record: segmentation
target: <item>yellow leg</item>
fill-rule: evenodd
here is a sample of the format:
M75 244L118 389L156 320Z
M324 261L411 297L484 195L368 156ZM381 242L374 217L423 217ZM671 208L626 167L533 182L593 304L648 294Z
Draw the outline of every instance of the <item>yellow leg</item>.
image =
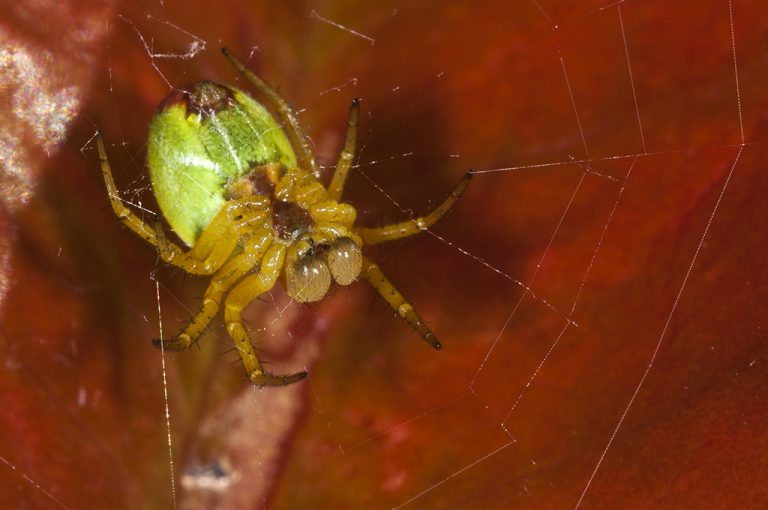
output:
M303 168L307 169L315 175L319 175L314 157L300 127L297 117L289 105L280 95L258 76L247 68L241 61L234 56L228 48L222 48L221 50L224 55L237 70L244 75L247 80L263 94L278 114L280 121L286 125L289 137L294 146L298 151L298 156Z
M251 381L258 386L277 386L295 383L305 378L308 373L302 372L284 376L269 374L263 370L245 329L242 323L241 313L244 307L261 295L271 289L276 282L284 263L286 251L285 245L275 244L267 251L262 260L258 274L251 275L245 278L230 292L225 301L224 319L228 332L233 340L245 369Z
M123 202L118 193L112 174L105 148L102 135L99 131L96 136L96 142L103 176L106 186L109 199L114 212L123 223L130 229L151 244L157 247L157 232L132 212Z
M157 339L153 339L153 345L159 348L162 342L163 350L178 351L188 348L202 335L218 312L224 294L228 291L248 272L258 263L272 242L272 233L268 230L263 230L256 234L242 252L228 260L212 279L203 297L201 309L187 327L173 339L161 341Z
M208 275L218 271L230 257L241 239L241 235L246 231L249 226L260 223L270 212L269 202L267 198L250 196L245 198L226 202L222 208L203 232L190 250L186 252L176 249L174 244L166 238L160 228L156 228L157 234L157 246L163 260L182 268L189 273L199 275Z
M344 148L341 153L328 190L329 198L335 201L339 201L341 197L348 172L354 157L354 153L356 144L360 99L354 98L350 107L348 115L346 139Z
M471 171L468 171L460 181L449 197L444 200L436 209L426 216L378 228L360 228L356 229L357 234L363 239L364 244L369 245L395 240L417 234L427 229L438 221L457 201L469 185L472 175Z
M361 274L377 291L385 300L397 314L403 318L418 331L425 341L431 345L438 351L442 346L430 329L426 326L413 307L386 277L378 266L366 257L363 257Z
M179 267L192 274L205 275L212 274L228 259L239 238L239 230L232 226L239 214L255 215L260 204L253 199L229 202L215 218L200 238L193 249L187 252L168 239L161 229L150 226L132 212L120 199L110 167L101 133L97 133L96 141L104 180L111 205L115 213L124 225L158 249L161 259L168 263ZM263 199L265 211L269 203Z
M319 223L324 222L328 222L341 224L348 228L353 225L357 214L355 208L348 204L338 202L329 200L317 203L310 207L309 211L313 220Z

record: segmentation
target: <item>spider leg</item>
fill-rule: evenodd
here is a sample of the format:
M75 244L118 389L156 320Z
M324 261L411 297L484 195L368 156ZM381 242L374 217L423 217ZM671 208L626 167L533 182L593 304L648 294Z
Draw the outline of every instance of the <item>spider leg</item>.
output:
M357 228L356 232L363 240L364 244L370 245L399 239L417 234L427 229L438 221L458 200L468 186L472 176L472 172L468 171L462 178L449 197L446 198L438 207L426 216L420 217L414 219L377 228Z
M243 230L247 230L247 226L262 221L269 213L269 201L262 197L249 196L245 198L227 201L208 226L200 235L192 248L186 252L182 251L166 238L160 226L156 227L159 253L165 261L180 267L191 274L206 275L212 274L221 268L230 257L240 241Z
M247 244L242 252L229 259L213 277L203 297L201 309L189 324L175 337L169 340L154 339L153 343L156 347L171 351L179 351L188 348L202 335L218 312L224 294L228 291L248 272L257 264L272 242L272 235L270 231L264 230L255 235Z
M354 98L349 109L347 124L347 130L345 144L340 156L330 184L328 188L328 193L330 200L339 201L341 197L348 172L354 157L354 153L356 144L360 99Z
M437 350L440 350L442 346L432 331L426 326L413 307L386 277L378 266L366 257L363 257L362 268L361 274L396 312L417 330L424 340Z
M242 323L241 313L244 307L274 286L284 264L286 249L283 244L274 244L264 255L259 272L243 279L229 294L225 300L224 318L227 330L233 340L245 369L251 381L258 386L280 386L294 383L303 379L308 375L304 371L288 375L272 375L263 370L246 331Z
M238 58L234 56L228 48L221 48L222 53L239 72L243 74L248 81L262 93L276 111L280 119L286 126L289 137L294 146L299 152L298 156L303 168L308 168L315 176L318 172L314 156L311 151L308 143L300 127L297 117L286 101L272 88L258 76L247 68Z
M158 243L156 230L150 226L133 213L123 202L119 195L112 175L111 168L109 164L101 132L98 131L96 137L97 148L104 180L106 185L108 196L113 210L120 220L130 229L151 244L157 246Z
M102 172L112 209L124 225L158 249L161 258L166 262L181 268L192 274L203 275L212 274L228 259L238 240L238 230L231 228L235 219L242 214L255 214L253 201L244 200L228 202L201 235L199 241L193 249L187 252L167 238L160 227L152 227L137 216L125 205L119 195L111 170L102 135L98 132L96 139ZM233 235L223 235L229 232Z

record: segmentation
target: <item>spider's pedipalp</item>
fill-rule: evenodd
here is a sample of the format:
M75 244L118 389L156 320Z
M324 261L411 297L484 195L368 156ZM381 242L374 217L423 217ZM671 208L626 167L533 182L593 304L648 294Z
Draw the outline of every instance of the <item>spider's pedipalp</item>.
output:
M325 262L318 257L313 255L300 258L294 263L289 262L285 268L286 293L294 300L300 303L315 302L325 297L330 287L331 279L331 273Z
M345 142L327 189L320 181L317 164L295 114L285 100L224 47L223 54L266 99L265 103L276 113L277 121L265 106L240 89L210 81L200 81L185 88L175 89L162 101L150 124L147 146L147 161L153 192L165 220L175 234L189 249L180 247L157 226L144 223L119 197L100 130L95 135L101 169L112 209L124 225L158 249L161 259L194 275L211 275L199 312L175 338L152 341L157 346L170 351L186 349L199 339L223 306L224 324L252 384L259 386L277 386L295 383L307 377L306 370L288 375L272 375L263 368L240 316L245 307L271 289L281 277L288 295L297 302L314 302L326 296L332 283L347 286L363 276L398 315L407 321L433 348L440 349L442 345L406 299L386 277L378 266L362 255L362 246L398 239L419 233L433 225L453 206L467 187L472 174L468 172L449 196L429 215L380 228L356 228L357 210L351 205L339 202L355 153L361 99L353 99L348 111Z
M361 271L363 256L359 245L352 239L348 237L340 237L330 245L325 255L328 266L333 277L337 284L344 286L349 285L357 279Z

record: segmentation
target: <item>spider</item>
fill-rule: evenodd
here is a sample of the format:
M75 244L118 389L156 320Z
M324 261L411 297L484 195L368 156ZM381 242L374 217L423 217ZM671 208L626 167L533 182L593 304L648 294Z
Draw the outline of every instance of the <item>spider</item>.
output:
M263 369L242 321L241 310L280 281L291 298L298 302L313 302L325 297L332 282L346 287L362 276L435 350L442 346L414 309L376 264L362 254L361 247L408 237L428 229L448 211L466 189L473 173L467 172L448 198L426 216L376 228L356 227L356 208L340 201L345 181L354 157L360 102L356 97L349 108L345 144L328 187L321 185L317 164L295 115L285 100L224 47L221 52L260 94L279 119L279 125L264 106L237 88L205 80L172 92L161 102L150 124L146 157L153 191L166 223L189 248L184 249L165 235L161 226L146 224L121 201L112 175L102 135L98 131L96 140L100 163L111 207L122 223L156 248L162 260L191 274L211 276L200 311L182 331L172 339L153 341L154 345L170 351L184 350L198 340L222 307L226 329L234 343L250 381L257 386L278 386L296 383L308 376L306 371L277 376Z

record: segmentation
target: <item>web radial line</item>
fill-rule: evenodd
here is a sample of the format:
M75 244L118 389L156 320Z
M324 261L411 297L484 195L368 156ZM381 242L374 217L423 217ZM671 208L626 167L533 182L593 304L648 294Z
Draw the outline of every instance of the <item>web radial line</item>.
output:
M627 183L633 169L637 161L636 157L630 165L628 170L613 206L605 223L596 247L593 253L578 290L569 314L569 318L571 318L575 312L576 306L595 261L598 253L604 241L609 226L618 207L620 201L626 188Z
M529 289L532 285L559 230L588 172L584 171L573 192L566 207L563 212L545 249L537 264L536 268L527 285L526 289L520 297L515 306L507 318L501 330L495 339L485 356L472 380L469 385L469 389L474 393L474 385L488 360L519 307L522 302L529 293ZM567 319L569 325L571 319Z
M612 445L632 406L654 364L664 338L693 269L694 265L704 243L705 239L714 219L743 150L741 146L726 177L720 192L689 265L685 276L676 296L669 314L654 349L648 364L633 392L594 468L574 508L577 510L581 505L608 451Z
M617 209L619 203L623 195L627 182L637 160L637 158L635 158L629 168L625 177L624 182L618 193L616 200L601 233L596 246L578 289L568 316L569 322L566 323L544 356L526 384L519 393L515 401L508 412L502 420L502 425L506 430L505 425L511 415L523 397L525 393L531 385L566 331L572 323L572 319L577 304L600 249L603 243L609 226Z
M560 340L570 325L570 323L566 323L563 327L558 335L554 340L527 382L520 391L515 401L502 420L502 426L506 431L506 422L507 422L528 389L533 383L551 354L559 343Z
M177 509L177 501L176 494L172 439L170 419L168 391L165 360L165 354L163 344L163 338L162 315L160 302L159 281L155 278L156 288L156 296L158 311L159 334L161 354L161 367L162 375L165 410L165 417L167 437L169 465L170 473L171 489L173 508Z
M639 130L642 143L643 153L647 154L647 149L641 119L637 96L630 60L628 48L628 44L624 26L621 8L621 4L617 4L617 8L621 31L624 47L626 60L631 86L635 108Z
M559 311L548 301L544 298L536 295L531 288L515 278L490 264L478 256L473 254L453 243L429 229L423 230L428 233L448 246L453 248L463 255L467 256L494 272L502 276L525 290L534 299L542 303L554 312L565 318L565 314ZM370 178L367 174L357 167L360 174L365 177L374 188L381 193L404 214L408 215L408 211L389 194ZM575 322L573 325L578 326ZM567 163L573 163L573 161Z
M603 11L610 8L614 6L623 4L626 0L617 0L619 1L612 2L601 7L595 10L598 12Z
M623 154L610 156L578 159L571 159L560 161L519 165L481 170L473 170L473 175L485 174L523 170L545 168L575 164L586 164L590 165L594 162L611 161L641 157L659 156L664 155L689 153L693 151L715 150L719 149L736 148L748 145L758 145L754 142L751 143L725 144L681 149L663 150L652 152ZM602 176L601 174L591 171L595 175Z
M543 8L537 0L531 0L532 2L535 6L548 21L553 28L557 26L552 19L548 14Z
M448 407L465 398L469 395L467 392L444 403L423 412L404 421L398 423L374 435L355 444L348 448L344 449L345 453L364 445L388 434L394 430L423 418L433 413Z
M337 22L330 19L324 17L319 14L314 10L311 11L311 16L321 21L353 35L368 41L373 46L375 43L375 39L372 37L352 29Z
M732 50L736 87L736 91L738 111L739 122L741 141L743 145L745 142L745 137L740 90L739 77L737 64L735 35L732 0L729 0L729 15L731 39Z
M516 442L514 440L506 443L500 447L483 456L455 472L429 487L423 491L400 504L392 508L392 510L397 510L411 503L431 491L480 463L505 449Z
M61 508L68 509L68 507L51 493L43 487L33 479L23 472L18 469L17 467L2 456L0 456L0 461L13 471L18 472L21 477L30 485L41 492L55 503Z
M565 64L559 46L558 46L557 50L561 66L568 91L574 113L585 152L588 159L590 156L582 126L576 105L575 100L568 76Z
M516 285L523 289L535 300L543 304L552 311L567 320L567 318L564 313L558 310L545 298L539 296L528 286L508 274L493 266L479 256L475 255L452 242L428 229L427 228L426 232L443 243L459 252L459 253L472 259L492 271L512 282ZM578 327L578 324L572 323L573 325Z

